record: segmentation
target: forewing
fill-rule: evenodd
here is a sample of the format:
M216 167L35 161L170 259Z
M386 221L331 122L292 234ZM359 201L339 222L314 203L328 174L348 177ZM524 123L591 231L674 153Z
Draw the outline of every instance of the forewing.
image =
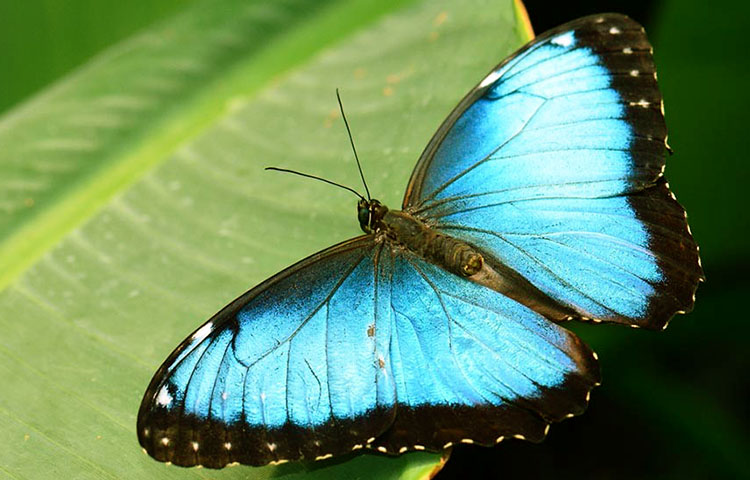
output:
M674 313L691 310L697 285L702 276L697 247L689 231L684 212L662 179L666 146L666 130L650 45L641 26L623 15L609 14L582 18L541 35L491 72L455 109L426 148L412 176L403 207L434 226L481 249L491 264L508 266L552 298L581 317L661 329Z
M383 452L398 453L414 449L439 450L460 442L490 445L510 437L524 438L534 441L542 440L550 423L581 413L585 409L591 389L599 383L599 372L595 354L574 335L520 304L494 291L461 278L396 247L392 249L384 248L380 259L381 277L390 279L390 353L381 365L392 372L397 392L397 412L393 425L369 446Z
M388 306L389 298L380 298L377 266L380 247L371 237L360 237L324 251L294 265L238 298L186 339L157 371L142 400L138 421L139 440L150 456L182 466L201 465L217 468L233 462L254 465L301 459L314 459L349 452L360 447L390 426L394 415L395 387L388 372L377 362L388 350L390 313L377 311L381 300Z

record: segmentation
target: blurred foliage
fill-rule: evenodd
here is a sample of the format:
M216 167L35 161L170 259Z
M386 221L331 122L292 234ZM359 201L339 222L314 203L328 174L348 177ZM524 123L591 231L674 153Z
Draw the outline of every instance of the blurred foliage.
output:
M665 99L667 122L671 133L669 139L675 153L668 163L666 174L678 198L687 209L691 226L699 244L709 282L739 281L739 277L731 279L727 276L739 271L738 265L750 266L750 217L746 210L749 201L747 192L748 162L748 112L750 108L750 58L746 50L750 11L750 3L741 1L728 2L720 6L700 0L669 0L660 6L657 24L653 35L656 58Z
M605 384L594 392L587 414L553 427L548 439L540 445L511 441L493 449L459 446L439 478L464 478L469 471L499 478L750 478L748 430L750 432L747 338L749 328L738 300L747 295L750 285L746 272L750 265L748 200L745 186L748 170L745 152L750 64L745 50L750 3L736 1L718 5L700 0L634 1L571 1L564 4L530 0L526 5L537 32L582 15L604 11L626 12L646 25L654 47L674 155L668 160L667 176L681 203L685 206L704 261L708 282L700 288L695 312L675 319L666 332L645 332L614 327L581 325L573 328L600 354ZM124 2L84 0L0 2L0 73L4 87L0 91L0 111L50 82L107 45L172 12L189 1ZM477 78L466 79L470 86Z
M0 113L70 71L106 47L144 27L151 22L162 18L194 0L129 1L109 0L27 0L23 1L5 0L0 2L0 107Z

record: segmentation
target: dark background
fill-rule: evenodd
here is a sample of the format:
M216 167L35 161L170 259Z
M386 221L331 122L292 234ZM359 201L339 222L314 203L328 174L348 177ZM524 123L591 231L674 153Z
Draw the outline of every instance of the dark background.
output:
M579 325L574 328L600 355L604 385L594 391L590 408L584 415L553 426L546 441L537 445L512 440L492 449L458 446L438 479L465 478L750 478L750 385L748 381L750 324L748 314L750 251L747 182L750 69L747 53L750 1L710 2L699 0L629 1L559 1L527 0L526 5L536 33L584 15L608 11L626 13L644 25L653 44L674 155L669 158L666 174L673 191L689 213L690 223L701 250L707 281L699 288L695 312L675 319L666 332L651 332L606 326ZM116 0L79 0L78 24L96 25L100 16L119 19L113 24L102 23L100 31L60 20L65 2L40 0L31 2L0 1L0 73L0 114L110 45L179 8L189 0L163 0L128 9Z

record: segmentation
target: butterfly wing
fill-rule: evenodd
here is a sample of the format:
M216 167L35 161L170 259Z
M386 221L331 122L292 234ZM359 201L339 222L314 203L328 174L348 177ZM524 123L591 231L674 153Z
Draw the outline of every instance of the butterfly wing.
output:
M539 442L545 436L549 423L580 413L586 408L590 390L600 382L596 355L572 333L547 320L530 309L495 291L468 281L430 263L405 250L384 248L380 260L384 288L379 301L387 301L391 312L389 357L383 363L393 377L397 393L397 407L394 424L368 446L383 452L398 453L413 449L439 450L460 442L491 445L511 436Z
M386 241L362 236L303 260L240 297L185 340L158 370L144 396L138 418L139 443L156 459L185 466L200 465L218 468L232 462L257 465L303 458L311 460L346 453L364 446L393 454L413 449L439 450L461 440L489 444L513 435L535 440L543 438L548 424L584 410L590 389L598 383L598 368L593 353L572 334L511 299L445 271Z
M641 26L623 15L609 14L582 18L545 33L498 66L462 100L429 143L411 178L403 208L442 230L480 248L491 265L510 267L547 295L580 317L662 329L674 313L691 310L697 285L702 276L697 248L687 225L685 214L662 178L666 145L666 130L650 45Z
M201 465L218 468L235 461L253 466L302 458L313 459L351 451L386 429L394 420L395 388L391 378L377 361L388 349L387 329L379 328L382 317L389 321L390 315L378 311L376 246L371 237L359 237L307 258L242 295L207 322L177 348L156 373L143 398L138 417L138 439L147 452L157 459L184 466Z

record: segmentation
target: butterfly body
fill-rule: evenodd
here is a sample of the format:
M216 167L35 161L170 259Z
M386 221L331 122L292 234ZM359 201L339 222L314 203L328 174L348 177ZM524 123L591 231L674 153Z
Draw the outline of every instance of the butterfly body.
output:
M366 224L360 224L363 231L374 235L377 242L387 242L392 249L404 248L424 259L454 274L499 292L557 321L564 321L576 316L575 311L560 305L536 288L519 274L498 261L489 264L485 262L481 252L472 245L429 226L427 222L406 211L395 211L389 209L377 200L367 201L361 200L358 204L358 212L367 209L370 213Z
M688 228L685 213L663 179L666 130L650 47L642 27L624 15L608 14L582 18L542 34L489 72L444 121L418 161L407 188L401 211L389 209L376 200L361 199L356 209L362 235L323 250L278 273L230 303L184 340L158 369L144 395L137 424L139 442L153 458L183 466L200 465L217 468L233 462L256 465L293 460L317 460L365 448L393 455L416 449L438 451L460 442L492 445L510 437L542 441L551 423L582 413L600 377L596 355L577 336L557 324L574 318L662 330L673 315L691 310L702 274L697 247Z
M401 246L429 261L457 275L467 277L474 275L482 269L483 257L472 247L460 240L434 230L429 227L421 220L406 212L390 210L377 200L373 200L368 202L364 202L371 213L368 225L362 228L366 233L371 232L381 241L392 242L395 246ZM359 201L358 210L362 209L363 201Z

